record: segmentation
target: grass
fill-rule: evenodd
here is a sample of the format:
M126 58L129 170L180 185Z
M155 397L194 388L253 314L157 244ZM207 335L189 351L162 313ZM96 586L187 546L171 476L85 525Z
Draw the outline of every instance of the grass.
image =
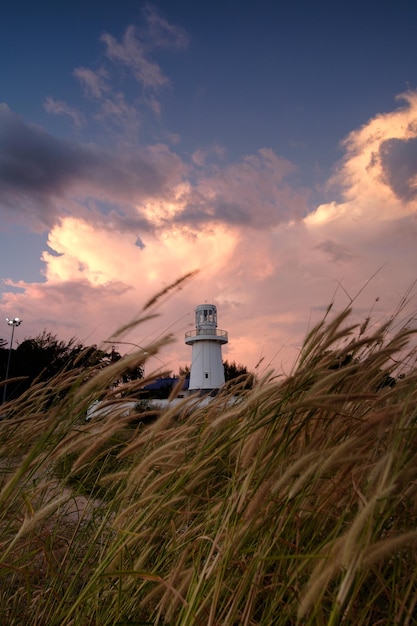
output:
M45 386L37 385L5 408L11 418L0 423L0 623L5 626L167 625L337 625L415 624L417 619L417 462L417 371L412 361L414 333L397 325L397 317L376 330L350 324L350 312L346 311L330 320L330 314L309 333L294 371L286 378L267 372L251 389L223 390L204 408L190 398L162 412L156 421L145 426L134 416L125 416L114 391L109 390L109 382L120 375L121 368L141 364L145 355L156 353L159 343L99 371L85 369L63 374ZM114 405L108 415L85 423L86 409L96 397ZM126 388L123 402L137 395L137 381ZM408 359L405 376L398 377L398 361ZM396 376L396 385L387 385L388 375ZM59 388L67 390L60 400Z

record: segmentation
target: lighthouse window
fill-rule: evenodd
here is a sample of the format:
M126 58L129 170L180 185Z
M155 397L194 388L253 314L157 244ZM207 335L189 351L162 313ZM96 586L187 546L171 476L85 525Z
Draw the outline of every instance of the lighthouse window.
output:
M211 322L213 322L213 313L212 309L205 309L204 312L204 321Z
M207 308L209 309L200 309L196 311L196 325L208 323L209 324L216 324L216 314L215 309L211 308Z
M205 376L205 378L208 379L208 374L206 371Z

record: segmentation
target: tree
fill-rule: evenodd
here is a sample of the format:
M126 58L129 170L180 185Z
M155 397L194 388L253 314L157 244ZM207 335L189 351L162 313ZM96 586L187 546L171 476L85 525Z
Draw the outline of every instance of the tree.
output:
M224 368L225 382L229 382L229 381L237 378L243 376L248 376L249 373L247 367L241 364L238 364L234 361L230 363L226 360L223 362Z
M139 365L132 368L127 368L123 373L118 379L114 381L113 386L118 386L129 383L129 382L142 379L144 376L144 365ZM123 360L124 357L117 351L115 346L113 345L110 353L106 354L103 358L102 363L103 366L109 365L118 361Z
M246 381L245 388L253 387L253 375L248 371L247 367L239 363L238 365L235 361L229 363L226 359L223 363L224 369L225 383L229 382L233 380L237 381L238 378L240 383L243 379L247 379ZM186 379L190 379L190 366L187 365L179 368L179 376Z
M86 347L75 338L72 338L68 341L61 340L54 334L45 330L35 338L27 338L12 350L7 387L7 400L15 399L29 389L32 384L49 382L57 374L78 370L82 375L84 367L90 377L92 372L89 368L102 369L124 359L113 345L110 352L105 352L94 345ZM144 377L144 365L138 365L134 367L126 367L113 382L112 386L121 386ZM9 355L9 351L6 341L0 339L0 382L5 381L7 360ZM72 384L68 376L68 389L60 385L59 394L60 399L68 392ZM54 402L54 392L52 388L50 402Z
M229 384L229 386L233 386L241 384L243 389L249 389L253 387L254 381L254 375L248 371L247 367L241 364L234 361L229 363L226 359L223 364L224 366L225 382Z
M188 365L186 365L183 367L180 366L179 371L179 377L186 379L189 379L190 377L190 366Z
M67 342L60 340L52 333L45 330L35 338L24 339L12 352L10 361L9 378L25 377L21 380L8 383L7 399L11 399L20 395L29 388L33 382L44 382L49 380L55 375L62 371L68 371L75 368L80 368L84 366L98 364L106 354L95 346L85 347L73 337ZM8 354L8 350L0 349L1 367L2 380L5 376L5 367L3 363Z

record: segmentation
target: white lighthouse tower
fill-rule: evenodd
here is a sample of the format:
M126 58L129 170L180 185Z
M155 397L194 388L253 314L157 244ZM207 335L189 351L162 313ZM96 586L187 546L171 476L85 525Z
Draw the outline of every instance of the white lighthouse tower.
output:
M221 348L222 344L228 343L228 334L226 331L217 329L217 310L215 305L209 304L203 304L197 306L195 310L196 322L195 330L188 331L185 335L185 343L192 346L192 360L191 364L189 390L192 391L202 390L209 391L218 388L225 382Z

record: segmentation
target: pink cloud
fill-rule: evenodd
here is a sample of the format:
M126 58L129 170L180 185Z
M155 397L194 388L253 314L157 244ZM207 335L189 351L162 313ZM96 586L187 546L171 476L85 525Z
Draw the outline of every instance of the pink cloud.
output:
M113 211L111 222L116 222L119 231L136 224L136 228L149 229L151 225L140 212L140 205L149 198L170 196L173 187L181 181L184 165L179 158L166 147L158 145L132 149L122 144L111 151L92 144L82 144L54 137L37 126L27 124L5 105L0 105L0 157L2 164L0 175L0 209L5 215L12 214L14 219L21 217L35 228L50 227L69 211L74 214L84 215L88 212L86 207L91 200L113 202L123 211ZM97 212L90 216L94 219L101 219Z
M188 271L199 268L201 272L161 306L161 316L126 339L141 344L172 330L178 342L166 348L159 356L172 370L190 360L190 351L184 343L184 334L193 323L193 306L207 300L218 304L219 326L229 331L230 341L224 349L224 356L254 367L259 360L288 372L298 353L305 333L321 316L332 299L337 311L353 302L359 323L373 309L376 324L387 319L416 277L417 245L416 199L412 193L404 193L400 184L413 188L413 169L404 169L404 159L417 135L417 97L408 93L404 106L390 113L376 116L350 135L344 143L346 154L331 181L342 200L321 205L307 215L308 192L293 188L288 181L294 166L265 148L234 163L206 166L203 153L195 154L196 169L161 144L119 154L115 164L104 151L60 143L37 130L17 124L10 139L10 154L18 154L19 138L28 137L36 147L55 156L56 167L44 189L45 198L71 196L73 211L57 213L48 226L50 252L44 251L45 280L36 284L17 283L25 292L4 294L3 304L8 313L24 318L24 332L34 335L45 327L98 344L119 326L136 315L144 301ZM107 200L115 208L100 214L100 201ZM31 178L26 183L31 192L37 189ZM415 302L402 314L411 316ZM138 235L144 247L135 246Z

